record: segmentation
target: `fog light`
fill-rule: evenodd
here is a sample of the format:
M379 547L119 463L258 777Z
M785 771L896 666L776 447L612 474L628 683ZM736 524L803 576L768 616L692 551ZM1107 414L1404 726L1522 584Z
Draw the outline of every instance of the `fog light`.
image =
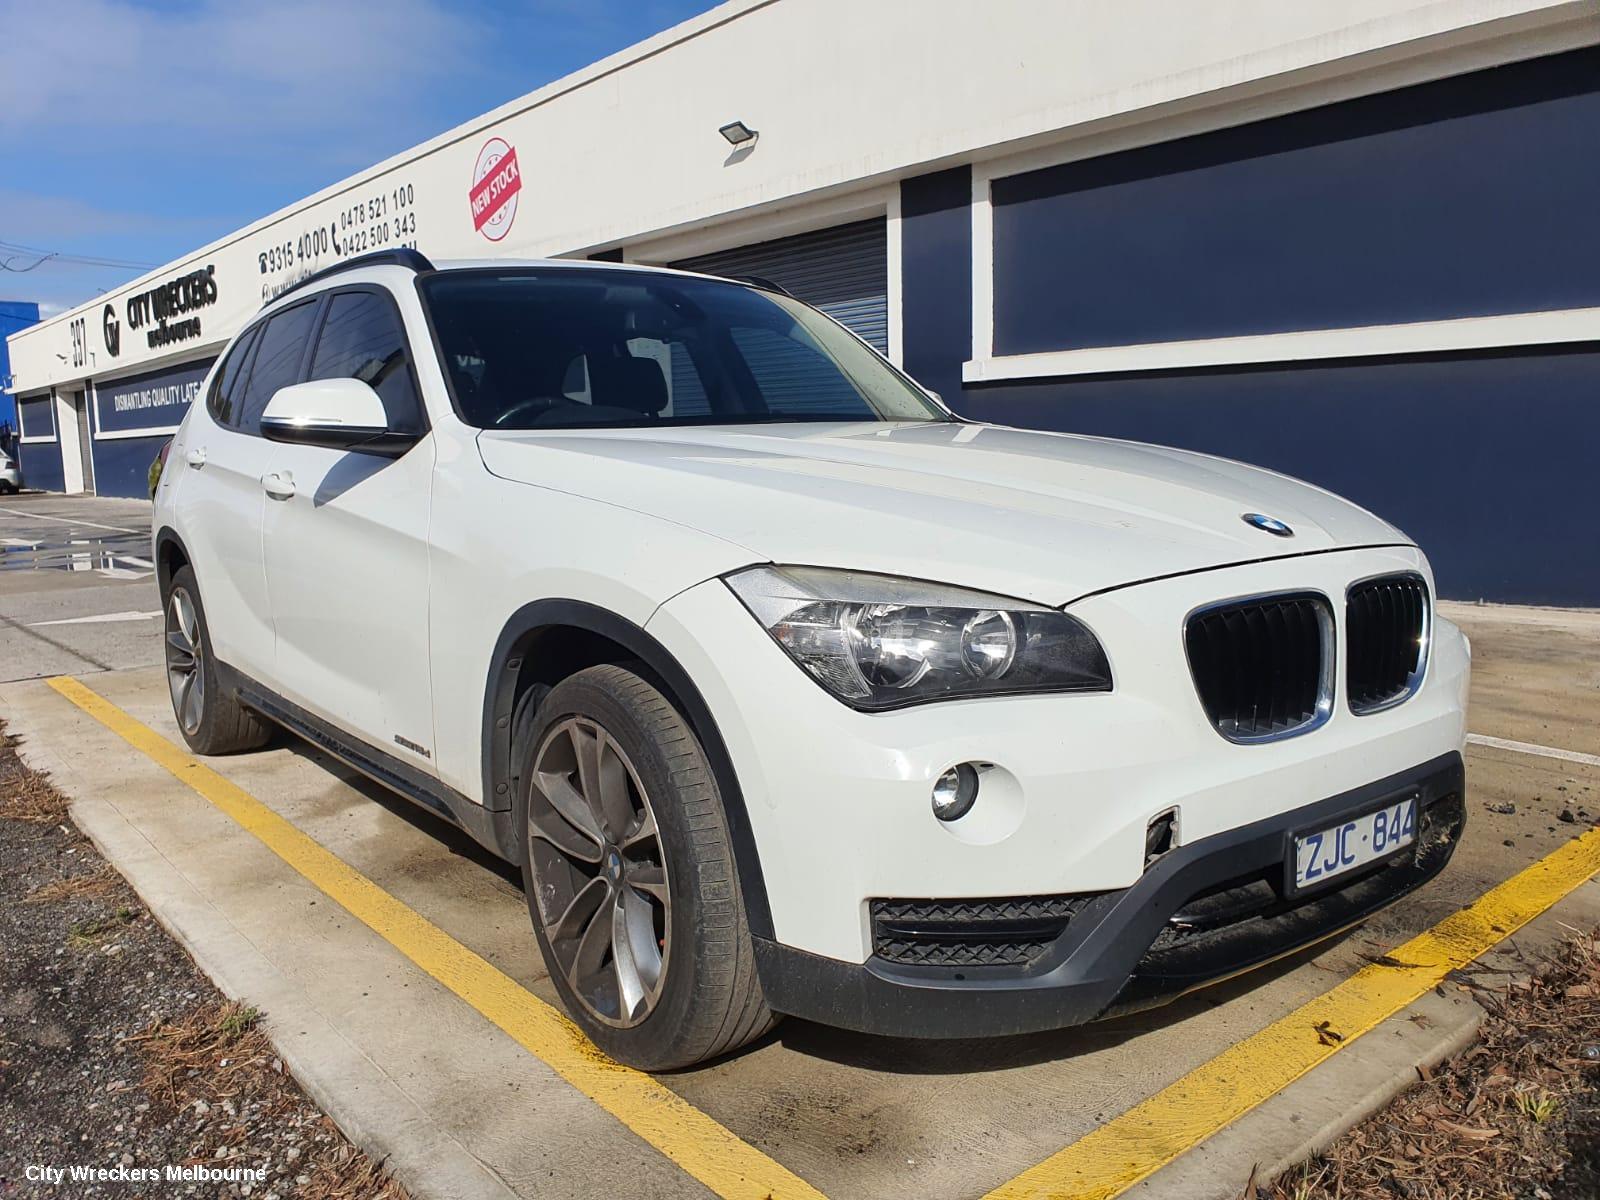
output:
M979 790L979 775L972 763L962 763L944 772L935 783L932 792L932 806L935 817L943 821L954 821L965 815L972 808Z

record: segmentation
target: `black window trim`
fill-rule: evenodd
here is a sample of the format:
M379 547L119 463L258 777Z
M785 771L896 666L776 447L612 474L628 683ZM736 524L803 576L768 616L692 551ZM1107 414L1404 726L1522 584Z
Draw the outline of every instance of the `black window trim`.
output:
M330 287L317 295L322 305L314 320L314 325L298 381L306 381L309 377L329 310L335 297L346 294L367 293L376 294L386 299L400 335L407 359L407 367L421 427L414 431L419 440L426 437L432 430L432 424L416 367L416 358L397 299L391 289L375 283L353 283Z
M308 305L317 307L312 316L312 330L320 329L322 309L325 304L325 294L319 293L261 315L247 329L258 328L263 331L249 351L249 373L246 377L246 389L253 372L266 327L274 319ZM308 365L310 349L315 343L314 335L302 346L300 358L294 378L295 383L303 382ZM242 409L238 417L225 425L218 422L219 426L242 436L262 438L259 428L250 431L241 426Z
M239 365L240 374L247 380L259 340L259 333L265 324L265 320L255 320L250 323L238 334L225 352L219 357L215 374L207 391L205 406L208 415L214 424L223 429L238 431L236 422L222 420L217 413L215 405L222 381L233 352L242 348L243 358ZM248 338L249 345L243 345Z

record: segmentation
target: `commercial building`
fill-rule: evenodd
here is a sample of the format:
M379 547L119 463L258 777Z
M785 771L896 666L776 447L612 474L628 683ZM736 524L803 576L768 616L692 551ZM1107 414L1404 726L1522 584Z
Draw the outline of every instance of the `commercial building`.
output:
M37 322L40 315L38 304L30 302L0 300L0 453L15 454L16 419L12 394L12 380L7 339L10 335Z
M347 254L408 244L435 258L584 255L765 276L840 317L966 415L997 422L1187 446L1268 465L1346 494L1395 521L1430 550L1444 596L1572 605L1600 605L1600 560L1591 526L1600 505L1600 237L1600 17L1592 2L1345 0L1318 3L1037 0L735 0L327 189L11 341L29 479L45 486L140 495L149 458L178 421L223 341L281 288Z

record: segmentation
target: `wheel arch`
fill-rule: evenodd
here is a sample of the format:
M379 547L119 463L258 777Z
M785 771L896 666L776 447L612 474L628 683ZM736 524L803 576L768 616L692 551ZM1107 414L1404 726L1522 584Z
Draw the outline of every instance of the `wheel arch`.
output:
M184 565L193 566L193 561L182 541L174 530L164 526L157 533L155 539L156 571L159 593L164 602L174 574Z
M578 669L604 662L639 663L689 723L704 750L716 778L729 829L750 931L756 937L771 938L773 927L759 855L735 768L714 718L689 674L657 639L630 620L599 606L571 599L544 599L524 605L508 619L495 644L485 688L482 747L483 796L486 808L510 813L519 774L513 744L518 703L533 686L553 683Z

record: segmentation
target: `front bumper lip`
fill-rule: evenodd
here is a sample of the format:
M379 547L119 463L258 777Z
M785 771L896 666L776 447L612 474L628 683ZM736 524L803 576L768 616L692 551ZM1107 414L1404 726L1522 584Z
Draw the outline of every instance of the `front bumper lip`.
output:
M769 1004L776 1011L862 1032L920 1038L961 1038L1038 1032L1154 1006L1306 947L1350 927L1429 881L1447 865L1465 823L1464 768L1460 753L1452 751L1409 770L1304 806L1179 847L1154 863L1133 887L1096 896L1075 913L1062 934L1027 967L955 967L899 964L875 956L859 965L814 955L763 938L755 941L758 968ZM1282 893L1292 839L1297 833L1338 823L1411 793L1418 795L1422 829L1413 854L1373 864L1342 882L1286 898ZM1195 897L1253 879L1265 879L1279 891L1278 903L1244 920L1191 936L1170 922Z

